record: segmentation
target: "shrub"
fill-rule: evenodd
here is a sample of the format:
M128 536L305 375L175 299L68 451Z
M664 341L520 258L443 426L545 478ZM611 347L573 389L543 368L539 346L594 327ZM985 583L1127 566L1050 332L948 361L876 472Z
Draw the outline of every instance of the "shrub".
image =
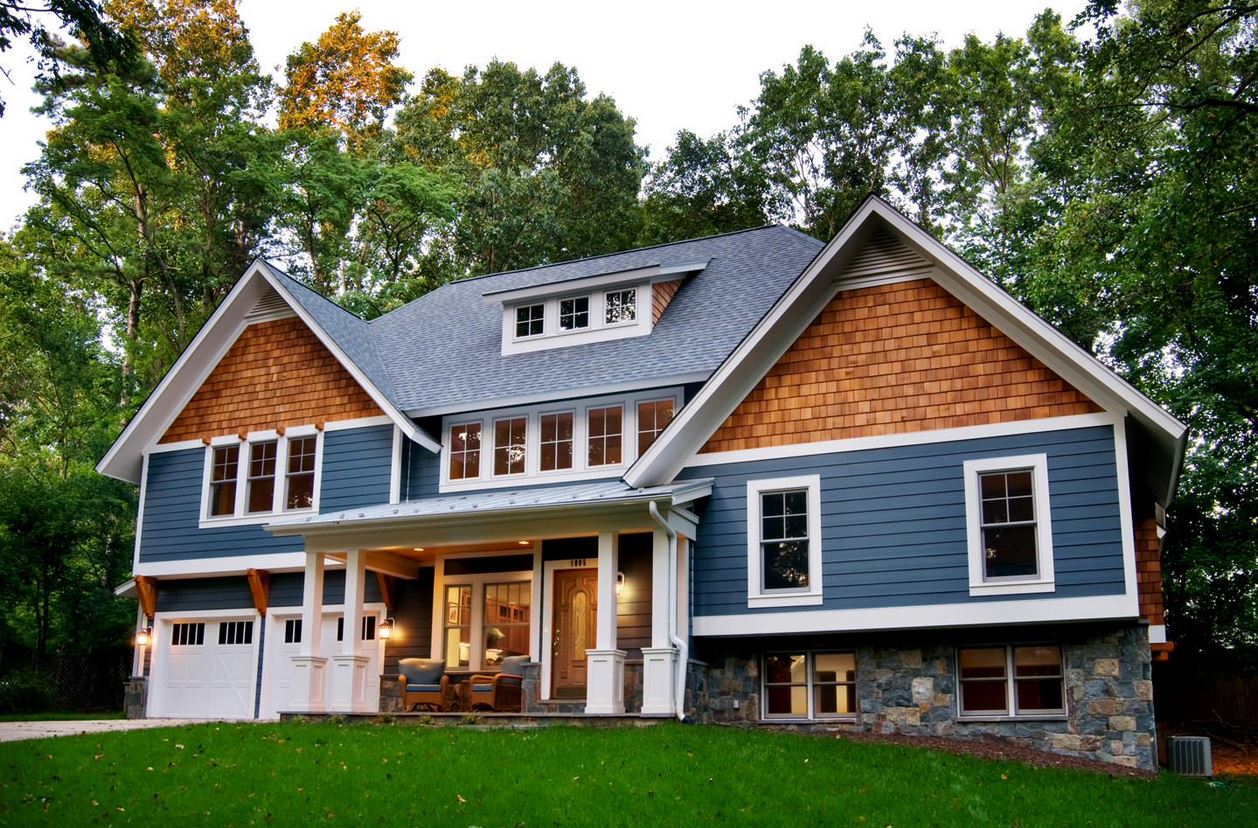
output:
M37 713L50 711L54 707L55 689L47 676L32 670L12 672L0 680L0 714L27 713Z

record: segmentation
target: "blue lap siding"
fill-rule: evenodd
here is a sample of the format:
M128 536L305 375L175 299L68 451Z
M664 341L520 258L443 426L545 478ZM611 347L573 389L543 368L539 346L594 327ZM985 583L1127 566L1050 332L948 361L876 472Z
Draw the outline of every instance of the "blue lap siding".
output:
M148 455L139 562L150 563L301 551L304 543L300 537L273 537L259 525L199 528L206 454L203 448L158 452ZM323 513L388 502L391 473L392 425L327 432L324 436L320 506Z
M163 579L159 582L157 610L161 612L194 612L212 610L238 610L251 613L254 608L252 594L244 575L218 578ZM273 609L301 607L304 591L304 574L299 572L274 573L270 580L269 607ZM345 576L344 570L328 570L324 577L323 604L328 605L343 604ZM378 579L370 571L364 582L364 602L380 602Z
M715 478L714 491L699 526L694 553L694 611L697 616L879 607L1122 594L1125 585L1113 430L1109 425L1077 429L687 468L680 478ZM969 591L963 462L972 459L1038 453L1047 454L1056 587L1054 593L1019 596L971 597ZM821 480L824 605L753 610L748 608L746 483L750 480L819 473Z

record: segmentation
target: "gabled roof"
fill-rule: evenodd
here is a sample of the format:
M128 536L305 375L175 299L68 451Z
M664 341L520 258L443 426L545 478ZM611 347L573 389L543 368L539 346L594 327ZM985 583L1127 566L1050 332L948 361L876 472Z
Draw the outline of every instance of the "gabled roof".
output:
M796 340L838 289L833 282L876 234L890 233L935 267L929 276L955 297L1102 407L1127 414L1150 438L1157 456L1152 464L1163 506L1171 499L1182 460L1186 437L1186 426L985 277L915 223L878 197L869 197L717 370L650 448L630 468L623 478L632 486L651 486L670 481Z
M259 260L253 263L190 343L96 466L99 473L138 484L143 452L160 437L200 387L245 327L247 313L272 289L278 293L388 417L413 440L433 451L440 451L440 444L423 432L392 400L386 371L369 338L363 334L366 323Z

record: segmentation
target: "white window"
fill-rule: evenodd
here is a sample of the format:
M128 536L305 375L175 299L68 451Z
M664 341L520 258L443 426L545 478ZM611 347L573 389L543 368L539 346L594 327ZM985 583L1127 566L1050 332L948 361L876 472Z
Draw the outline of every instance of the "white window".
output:
M545 304L534 304L516 308L516 330L515 334L517 338L525 338L539 336L544 333Z
M637 452L639 456L646 452L675 415L675 401L671 398L667 399L638 402L637 417L638 439Z
M1006 646L964 648L957 652L960 691L958 705L960 717L977 717L1058 716L1066 714L1061 647L1057 645L1012 645Z
M528 418L523 416L494 420L494 476L523 475L526 469L526 443Z
M623 423L623 409L620 405L589 408L587 413L588 447L588 465L592 467L610 465L619 465L622 461Z
M478 422L454 424L450 429L449 454L450 458L448 474L450 480L476 479L480 476L482 423Z
M764 707L763 714L765 718L815 718L852 719L857 715L855 655L851 652L801 653L776 653L765 655L762 673Z
M1050 592L1055 588L1046 454L968 460L964 463L970 595L987 595Z
M470 575L452 575L444 579L440 593L445 597L438 608L441 616L439 620L440 639L434 642L434 653L440 651L447 668L492 671L498 670L504 658L530 654L534 616L532 612L533 594L531 574L499 572Z
M542 414L540 418L540 457L539 470L545 472L572 469L574 457L573 449L574 443L574 422L573 411Z
M559 328L563 331L569 331L587 329L590 325L589 296L581 296L560 300L559 305Z
M820 485L819 474L795 477L747 481L749 607L770 607L822 604Z
M243 442L239 436L215 437L207 449L206 469L202 497L202 524L210 525L256 524L266 522L275 514L316 510L318 497L319 457L323 435L313 425L288 428L284 433L272 431L250 433Z
M637 306L636 289L630 288L605 293L605 325L615 325L634 321L637 316Z

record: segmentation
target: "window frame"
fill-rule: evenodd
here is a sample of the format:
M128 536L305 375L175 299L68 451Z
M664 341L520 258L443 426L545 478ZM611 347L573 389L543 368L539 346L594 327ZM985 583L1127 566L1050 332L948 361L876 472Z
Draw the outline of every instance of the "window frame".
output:
M1060 642L1037 641L996 644L977 644L954 647L954 674L957 680L955 708L957 721L1027 720L1064 720L1069 717L1070 701L1065 682L1066 673L1065 650ZM1059 674L1054 677L1060 682L1062 705L1060 709L1033 709L1022 712L1017 705L1017 681L1015 655L1016 649L1029 647L1054 647L1058 653ZM1005 690L1005 711L980 711L968 713L964 709L964 683L961 672L961 654L968 650L1002 650L1004 654L1004 677L1000 679L972 679L968 681L1002 682Z
M746 484L748 579L748 608L819 605L823 603L823 594L821 512L821 480L819 474L750 480ZM808 555L808 587L803 589L779 590L764 590L763 585L762 533L761 494L804 489L807 495Z
M833 649L812 650L804 649L795 651L783 650L770 650L760 654L760 672L761 718L766 721L805 721L854 722L860 720L858 682L859 668L855 650ZM778 683L771 684L768 680L768 659L773 656L797 656L802 654L805 659L805 675L806 711L803 716L795 714L773 714L769 712L769 687L794 687L802 685ZM816 691L819 686L852 687L856 704L850 713L838 714L818 714L816 710ZM817 682L816 677L816 658L825 655L848 655L852 656L854 671L858 674L851 681L831 682Z
M517 341L533 340L546 335L547 307L546 302L525 303L514 306L514 324L513 339ZM541 329L536 333L519 334L519 325L524 324L531 328L534 322L541 322ZM535 318L531 312L534 309L540 309L540 317ZM521 320L520 316L521 312L529 312L527 319Z
M556 336L586 332L596 328L595 321L596 320L593 296L589 294L574 294L555 298L556 310ZM576 302L583 299L587 302L584 312L586 319L586 325L578 327L563 327L563 321L564 317L563 302ZM583 312L576 310L575 306L571 315L574 319Z
M539 411L537 417L537 465L539 475L548 475L572 473L577 469L578 461L578 418L576 409L569 408L560 410L547 410ZM567 440L558 439L558 419L556 423L556 440L548 441L544 439L542 420L547 417L563 417L566 414L570 419L571 437ZM541 467L544 454L543 449L546 445L556 446L556 459L558 459L558 447L565 443L569 443L571 447L568 466L564 467L557 466L553 469L545 469Z
M205 447L204 466L198 528L261 524L270 522L279 516L297 515L317 513L320 503L325 430L312 425L302 425L280 430L268 430L247 433L243 438L239 435L225 435L212 438ZM288 481L287 467L290 442L308 437L315 437L312 502L309 507L286 508ZM276 456L273 480L271 510L247 512L253 446L269 442L276 444ZM230 514L211 515L214 459L215 450L233 445L239 447L234 508Z
M636 456L639 456L653 444L676 417L678 412L675 397L664 397L656 399L641 399L634 404L635 424L635 440ZM653 427L649 430L643 429L642 406L656 406L663 403L672 403L672 414L664 425L657 430ZM644 432L653 436L644 449L643 442Z
M533 569L504 572L493 572L444 576L444 563L454 558L469 558L482 557L477 554L463 555L458 554L440 559L438 573L434 583L434 631L431 650L433 658L442 660L448 670L472 671L482 673L496 673L500 668L500 664L485 664L485 635L488 624L484 616L486 586L520 583L524 585L529 599L529 655L532 656L539 630L541 607L538 603L539 594L536 588ZM451 666L447 660L447 630L458 627L448 624L447 591L451 588L470 588L469 645L469 664L465 667Z
M491 450L490 475L495 478L519 478L527 475L531 458L529 416L520 414L513 414L494 418L491 425L492 443ZM516 472L509 471L511 463L508 453L507 462L508 471L498 472L498 454L501 449L509 452L510 448L514 444L509 441L514 433L514 428L511 424L517 421L523 421L523 441L522 445L523 455L521 459L521 470ZM498 442L498 428L500 424L507 424L508 444L500 446ZM482 430L482 453L484 439Z
M602 292L601 312L602 328L616 328L636 325L638 320L638 285L627 285L606 290ZM621 308L630 308L631 317L613 321L608 318L611 311L610 297L632 293L632 301L623 303Z
M586 435L583 446L584 450L585 466L590 469L620 468L626 464L626 457L630 455L626 432L627 418L626 405L622 402L613 402L605 404L584 406L584 415ZM590 420L592 413L596 411L608 412L614 410L619 410L619 430L615 432L606 431L596 436L591 433ZM619 458L613 462L606 462L607 452L607 441L613 437L619 437ZM590 461L591 448L595 439L602 440L604 462L596 464ZM606 414L604 414L604 423L606 423Z
M481 419L463 418L446 426L445 447L442 454L442 479L462 483L479 481L484 477L486 458L485 421ZM466 460L464 466L465 474L459 478L454 478L451 474L455 451L452 444L454 432L458 429L468 429L474 426L478 429L479 437L479 444L475 450L476 456L476 473L472 475L467 473ZM463 449L459 454L470 455L472 450ZM491 445L489 453L493 453Z
M969 590L970 596L1026 594L1055 591L1052 530L1052 517L1047 454L1038 454L992 457L967 460L963 462ZM983 473L1030 471L1032 478L1032 500L1035 517L1037 573L1033 576L1006 576L991 578L986 577L983 535L981 488L978 481Z

